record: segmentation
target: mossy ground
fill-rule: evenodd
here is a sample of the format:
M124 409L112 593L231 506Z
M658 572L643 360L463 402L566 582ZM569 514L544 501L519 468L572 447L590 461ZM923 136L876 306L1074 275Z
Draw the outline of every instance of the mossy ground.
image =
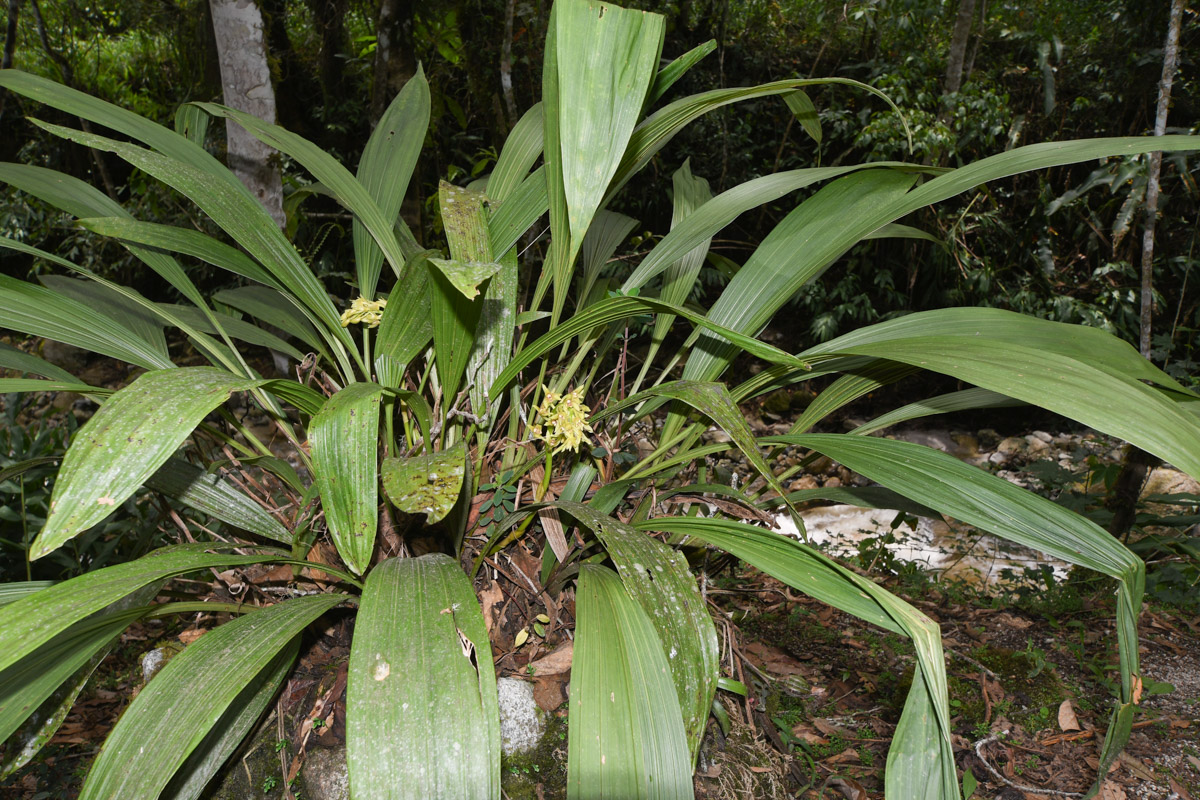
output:
M566 705L554 713L548 715L545 732L538 747L528 753L503 756L501 762L501 783L503 791L510 800L559 800L566 797L567 737L567 709Z

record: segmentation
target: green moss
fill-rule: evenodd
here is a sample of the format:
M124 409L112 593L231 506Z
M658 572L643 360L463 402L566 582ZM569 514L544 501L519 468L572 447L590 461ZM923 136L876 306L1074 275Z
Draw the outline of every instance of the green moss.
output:
M557 800L566 796L566 765L567 721L565 708L559 713L551 714L547 720L545 732L538 747L528 753L501 756L501 786L509 800L536 800L540 797L550 800Z
M1031 646L1022 652L994 646L982 646L970 652L971 657L998 675L1006 697L993 706L993 717L1002 713L1016 724L1034 730L1052 726L1055 710L1067 694L1064 686L1040 650ZM959 717L966 727L976 727L984 722L986 710L978 682L950 674L948 678L951 714Z

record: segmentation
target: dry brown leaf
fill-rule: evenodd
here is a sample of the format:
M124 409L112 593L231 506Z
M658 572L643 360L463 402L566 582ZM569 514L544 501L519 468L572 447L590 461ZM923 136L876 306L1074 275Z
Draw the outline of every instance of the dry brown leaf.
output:
M491 634L495 621L492 613L494 609L504 598L503 592L497 581L493 579L488 587L481 592L479 596L482 609L483 616L488 633Z
M1075 731L1082 730L1070 699L1068 698L1061 702L1058 712L1058 723L1062 731Z
M1120 785L1112 781L1107 780L1102 783L1100 791L1097 796L1097 800L1127 800L1127 795Z
M179 633L177 638L183 645L190 645L205 633L205 629L194 629L190 630L186 630Z
M1183 800L1192 800L1192 797L1185 787L1173 777L1168 777L1168 780L1171 790Z
M838 725L821 718L817 718L812 721L813 726L824 735L829 736L839 736L843 738L853 738L854 733L843 726Z
M564 673L571 669L573 654L573 642L566 641L544 657L530 664L531 673L538 676Z
M856 781L850 778L840 777L829 778L825 783L824 787L836 789L848 800L868 800L868 794L862 785Z

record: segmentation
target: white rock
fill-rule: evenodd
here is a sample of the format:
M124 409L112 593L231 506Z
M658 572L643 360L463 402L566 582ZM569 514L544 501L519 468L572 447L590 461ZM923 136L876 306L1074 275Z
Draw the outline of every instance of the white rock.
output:
M527 752L537 747L545 730L545 723L541 712L534 699L532 684L514 678L499 678L497 683L502 750L506 755Z

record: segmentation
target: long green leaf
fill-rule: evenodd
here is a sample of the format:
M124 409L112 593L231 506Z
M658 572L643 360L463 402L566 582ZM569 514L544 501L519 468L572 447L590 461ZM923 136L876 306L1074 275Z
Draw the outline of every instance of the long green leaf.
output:
M821 601L913 640L918 662L914 683L889 751L888 769L885 776L887 797L958 800L957 770L950 744L948 695L940 634L937 624L902 600L809 547L793 539L749 525L716 518L659 518L638 524L638 528L692 536L726 550L744 561Z
M299 340L308 348L329 360L329 355L312 325L298 306L293 305L291 298L275 289L264 286L247 286L215 292L213 300L241 311L260 321L276 327Z
M80 218L77 225L97 234L191 256L234 274L279 289L280 283L254 260L238 249L200 232L169 225L145 222L117 217Z
M1041 497L939 451L911 443L870 437L811 434L799 436L768 437L767 441L803 445L828 455L851 469L901 493L917 497L939 511L967 523L1025 545L1116 578L1119 583L1117 619L1123 701L1132 702L1138 669L1137 621L1145 579L1145 565L1112 536L1091 521ZM1124 725L1110 728L1109 736L1119 740L1129 734ZM1113 723L1128 716L1116 715ZM1108 768L1102 764L1101 778Z
M717 49L716 41L710 39L680 56L658 71L651 89L647 98L647 106L651 105L664 95L688 70L705 57Z
M316 484L319 490L329 530L339 553L355 574L363 574L369 565L375 542L378 523L379 413L384 388L374 383L359 382L348 386L331 397L312 421L309 431Z
M500 206L507 200L524 180L543 149L544 134L543 107L541 103L537 103L524 113L506 139L487 185L487 194L493 203Z
M1059 354L1081 361L1123 379L1142 380L1191 395L1197 396L1139 354L1131 345L1098 328L1050 321L1000 309L982 308L951 308L916 313L864 327L811 348L800 355L815 358L841 352L849 347L917 337L948 336L985 339L1030 347Z
M764 241L749 262L733 278L709 314L716 323L749 333L764 325L800 286L817 276L851 246L873 232L915 210L953 196L985 182L1028 171L1111 156L1129 155L1157 150L1200 150L1200 136L1164 136L1158 137L1089 140L1029 145L950 171L910 191L894 173L867 172L867 178L844 178L826 187L796 209ZM697 357L689 358L683 378L713 380L729 362L730 351L709 338L705 337Z
M576 592L576 633L570 693L567 796L571 800L625 800L693 798L690 758L677 696L671 681L669 663L652 623L615 573L603 567L582 565Z
M298 597L240 617L210 631L173 658L137 696L119 720L93 764L80 795L81 800L158 797L173 776L239 696L265 670L276 671L281 651L290 656L289 643L311 622L346 599L340 594Z
M495 677L487 631L472 586L455 560L441 553L414 558L390 559L377 566L369 575L358 614L348 673L346 746L353 798L474 798L496 800L500 795L500 732Z
M556 103L546 105L546 116L556 118L547 125L545 140L546 161L562 176L563 206L551 202L552 226L557 215L566 212L566 226L555 227L556 239L561 232L568 234L567 249L553 259L556 314L562 307L573 262L630 139L652 83L663 42L663 17L588 0L559 0L550 23L554 28L554 49L547 48L547 60L555 58Z
M171 457L147 480L146 486L176 499L189 507L257 535L291 545L292 535L280 522L265 509L218 476L179 458Z
M490 217L489 224L493 252L506 252L516 244L522 235L526 233L536 221L547 212L549 203L547 179L547 168L543 165L534 170Z
M488 282L482 302L482 307L466 368L469 396L474 414L480 418L482 426L489 427L494 423L501 397L488 397L487 390L512 359L515 332L519 282L518 259L514 248L499 259L500 268Z
M126 387L115 393L81 429L64 459L56 481L47 520L31 547L30 558L41 558L107 516L119 504L129 497L177 450L208 413L227 400L233 392L248 390L262 384L208 366L146 372Z
M700 745L716 688L719 666L719 650L716 630L683 555L625 524L582 503L561 501L553 504L595 532L611 557L630 596L639 604L654 628L670 668L681 711L690 754L694 763Z
M179 800L197 800L201 795L217 772L254 728L263 713L275 698L294 664L300 645L299 637L283 647L268 666L255 676L230 705L224 716L213 726L208 736L200 742L177 772L161 796Z
M353 344L340 324L340 316L322 286L258 201L246 192L240 184L236 187L223 180L214 180L212 174L139 147L53 125L37 122L39 126L58 136L115 154L179 191L193 201L275 277L280 285L296 295L334 337L353 352Z
M418 64L415 75L407 81L380 119L365 146L356 176L368 194L378 205L384 221L397 219L425 138L430 116L430 92L422 67ZM356 217L353 224L353 241L358 282L362 294L370 299L374 297L383 259L383 252L361 220Z
M644 285L653 277L726 226L747 210L772 202L792 192L816 183L868 168L890 168L915 170L919 167L898 162L882 162L872 164L792 170L756 178L734 187L716 196L675 225L640 263L622 285L622 289L627 292Z
M1135 380L1119 378L1093 365L1053 352L1005 342L966 336L935 336L900 339L850 347L841 352L886 358L953 376L976 385L1051 410L1132 443L1168 461L1192 475L1200 476L1200 420L1185 412L1158 391Z
M149 369L172 368L172 362L151 345L120 322L84 304L39 286L0 274L0 325L11 330L60 342ZM24 252L34 250L8 239L0 238L0 246ZM43 253L35 250L33 254L40 257Z
M164 359L169 358L162 320L149 313L142 307L121 294L95 282L60 275L48 274L39 277L42 285L64 297L68 297L116 320L140 337Z
M78 379L65 370L37 356L30 354L4 343L0 343L0 368L16 371L22 373L31 373L42 377L69 383L79 383Z
M218 549L219 544L200 543L163 548L137 560L87 573L81 576L46 588L0 607L0 640L6 644L0 651L0 671L9 668L76 622L147 585L168 578L213 567L224 569L233 566L265 562L280 559L280 554L256 555L236 555L228 553L205 553L204 549Z
M264 143L290 156L312 173L333 195L337 201L354 214L356 219L361 222L398 276L402 273L406 258L399 241L393 230L397 220L395 216L390 219L358 180L333 157L306 139L283 128L263 121L249 114L218 104L198 103L199 106L214 116L232 119ZM359 290L369 299L374 299L375 285L362 285Z
M648 311L673 314L684 318L697 325L729 339L747 353L771 362L788 365L792 369L807 370L807 364L773 346L717 326L702 316L685 308L664 303L651 298L617 296L595 303L572 317L521 350L491 386L490 396L494 397L516 378L520 371L538 357L564 341L608 323L633 317Z
M430 278L427 254L436 254L435 250L411 260L414 277L413 282L405 287L404 293L399 295L385 307L381 323L377 331L376 345L377 355L394 359L401 364L408 364L423 351L434 335L431 311Z
M1011 407L1025 404L1003 394L984 389L974 388L949 393L909 404L882 415L854 429L851 433L862 435L869 434L898 423L927 416L971 409Z
M909 190L917 176L894 170L874 169L843 176L820 190L794 210L766 236L750 258L733 277L709 312L708 317L712 322L746 334L753 334L765 326L782 304L804 285L819 276L833 260L862 237L842 222L871 214L879 205L893 202ZM709 333L703 333L688 359L682 377L693 380L712 380L724 370L736 354L736 348Z
M79 218L105 217L132 218L127 211L104 193L78 179L46 168L17 164L0 164L0 181L7 182ZM187 298L202 307L205 301L198 289L175 260L163 253L141 247L127 245L130 252L150 267Z

